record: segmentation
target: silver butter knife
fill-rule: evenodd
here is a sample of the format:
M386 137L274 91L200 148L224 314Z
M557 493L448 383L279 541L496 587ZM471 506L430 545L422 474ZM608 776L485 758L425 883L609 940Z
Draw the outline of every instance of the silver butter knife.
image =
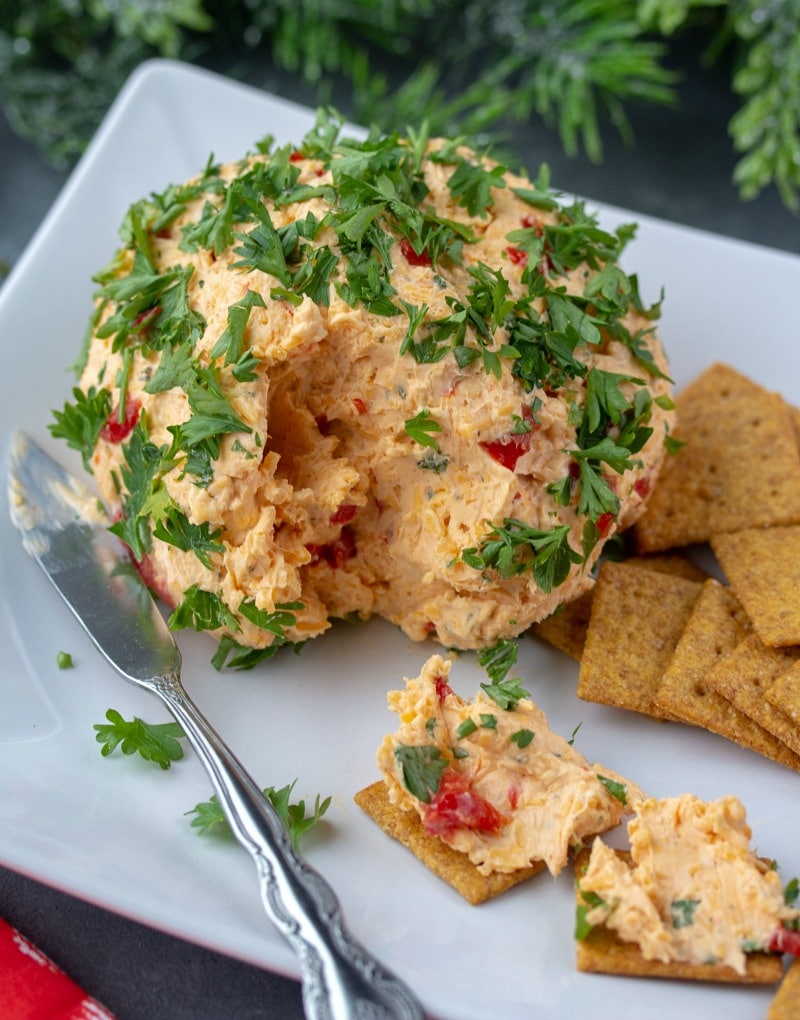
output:
M254 858L266 913L297 954L302 975L304 1009L309 1020L422 1020L424 1013L410 989L359 944L345 926L338 901L328 882L297 853L279 817L242 765L185 692L180 679L181 655L154 601L122 545L107 529L107 522L90 490L51 458L25 432L17 432L10 451L9 498L11 520L21 533L24 548L40 565L108 662L125 678L156 695L176 719L205 768L235 836Z

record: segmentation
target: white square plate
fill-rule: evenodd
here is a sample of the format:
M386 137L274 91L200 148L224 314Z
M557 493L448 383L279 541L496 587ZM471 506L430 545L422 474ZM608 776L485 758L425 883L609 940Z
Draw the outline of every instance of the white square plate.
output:
M393 723L384 694L418 671L432 647L416 645L378 619L357 630L346 626L249 674L219 675L209 665L214 644L202 634L180 635L186 685L261 785L283 785L297 777L297 795L333 794L327 820L305 839L307 856L338 890L350 928L416 990L429 1012L447 1020L591 1015L596 1020L716 1015L735 1020L764 1014L771 991L596 977L575 972L572 879L568 869L555 881L546 874L479 908L470 907L369 821L352 803L353 793L376 778L375 750ZM23 553L3 507L0 517L0 641L0 858L4 864L123 914L270 969L296 974L295 960L263 916L251 863L235 844L196 835L183 814L211 793L199 764L190 757L165 772L130 757L101 758L92 728L109 706L154 721L164 718L158 705L108 670L39 570ZM0 386L0 425L4 453L14 427L24 427L75 471L78 460L46 433L51 408L62 406L73 382L66 368L76 358L91 307L92 277L116 248L116 228L131 201L202 170L211 151L220 160L236 159L268 132L280 142L300 138L313 122L311 111L195 69L160 61L144 65L129 81L79 166L0 294L0 329L4 363ZM650 302L667 290L661 330L679 386L717 358L726 361L800 404L800 353L796 344L800 258L602 207L601 222L608 226L638 218L641 230L626 256ZM575 696L576 667L557 652L523 639L520 661L522 681L562 734L583 723L576 746L587 756L627 776L658 797L692 791L707 799L734 792L745 802L757 849L778 858L784 879L800 873L800 821L797 774L706 733L580 702ZM466 655L454 667L453 684L465 696L473 695L481 673ZM71 651L77 668L58 671L56 654Z

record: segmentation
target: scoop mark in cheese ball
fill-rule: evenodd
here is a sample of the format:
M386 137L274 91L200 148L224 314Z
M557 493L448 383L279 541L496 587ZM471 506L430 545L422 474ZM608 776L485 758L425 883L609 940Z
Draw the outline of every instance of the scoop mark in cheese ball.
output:
M515 636L591 586L591 571L605 541L641 514L665 455L674 411L665 356L653 326L659 307L645 307L637 283L617 262L634 228L605 231L580 201L565 202L550 189L546 170L533 182L457 141L430 139L422 132L357 140L344 137L337 117L322 113L300 146L275 147L269 140L237 163L208 165L195 179L133 203L120 229L122 246L95 279L99 286L79 383L50 428L81 453L131 554L173 610L173 624L211 631L222 643L215 663L244 666L324 632L333 618L380 614L418 641L432 635L448 647L480 649Z

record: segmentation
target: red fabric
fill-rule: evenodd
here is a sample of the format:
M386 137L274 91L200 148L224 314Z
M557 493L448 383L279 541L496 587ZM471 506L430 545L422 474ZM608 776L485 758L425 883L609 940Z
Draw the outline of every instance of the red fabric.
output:
M88 995L47 957L15 929L0 919L0 1017L4 1020L115 1020L112 1014Z

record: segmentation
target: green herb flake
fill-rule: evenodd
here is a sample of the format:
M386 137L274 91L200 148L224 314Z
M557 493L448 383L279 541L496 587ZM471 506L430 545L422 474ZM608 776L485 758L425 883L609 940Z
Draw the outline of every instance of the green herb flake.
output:
M480 650L477 654L478 662L493 682L498 682L503 680L517 662L519 647L517 642L512 639L500 639L496 644L488 648Z
M442 757L440 749L433 745L421 745L413 746L400 744L395 748L394 753L402 772L404 784L411 794L423 803L429 803L432 796L437 793L443 773L448 766L448 760Z
M578 941L584 941L591 931L594 926L588 922L587 917L590 911L600 908L607 908L610 906L595 893L590 891L584 891L578 885L578 889L582 902L577 905L576 912L576 920L574 934L574 938Z
M508 711L513 711L516 707L520 700L530 696L528 691L522 688L520 678L507 678L497 682L487 683L481 683L481 687L488 696L501 708Z
M511 733L510 740L521 750L529 746L533 740L535 735L534 732L526 728L524 728Z
M597 779L613 797L617 799L623 806L627 804L627 790L624 784L597 773Z
M467 718L459 725L456 731L456 735L457 739L462 739L472 734L477 731L478 727L472 718Z
M405 421L404 430L418 444L438 450L438 443L432 434L443 432L443 426L432 417L427 409L422 409L417 415Z
M699 899L679 899L671 902L670 907L672 926L677 929L688 927L694 923L694 916L697 908L701 902Z
M66 669L70 669L74 667L74 664L72 656L69 652L59 651L56 657L56 663L58 668L62 670Z

